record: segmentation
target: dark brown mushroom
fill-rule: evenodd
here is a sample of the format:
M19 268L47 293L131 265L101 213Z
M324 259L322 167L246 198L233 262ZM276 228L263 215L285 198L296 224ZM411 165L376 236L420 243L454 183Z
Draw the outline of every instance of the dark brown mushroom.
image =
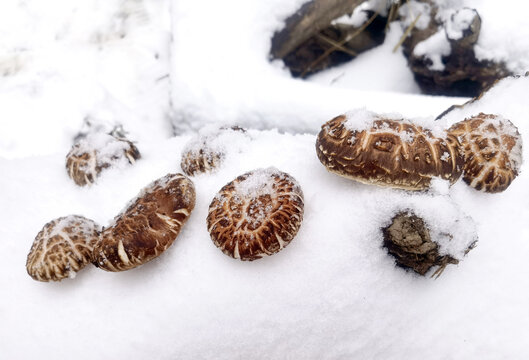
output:
M123 271L137 267L157 257L173 244L182 227L190 216L195 204L195 190L192 181L181 174L169 174L147 185L123 212L114 219L114 224L102 231L100 240L94 248L94 264L101 269L109 271Z

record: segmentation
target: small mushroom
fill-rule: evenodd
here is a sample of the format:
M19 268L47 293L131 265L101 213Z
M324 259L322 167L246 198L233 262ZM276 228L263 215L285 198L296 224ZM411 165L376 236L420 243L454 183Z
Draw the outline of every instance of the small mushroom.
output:
M226 254L236 259L252 261L278 252L288 245L298 232L303 218L304 200L302 191L296 180L291 176L274 168L254 170L240 176L222 188L210 204L207 219L207 226L214 244Z
M66 168L69 176L78 186L83 186L94 183L102 170L121 163L132 164L141 157L140 153L134 144L130 141L110 134L100 133L90 133L76 142L66 157Z
M59 281L65 278L72 277L79 271L92 261L92 257L93 249L99 237L100 226L93 221L82 216L75 215L71 215L66 217L61 217L51 221L46 224L36 237L27 258L26 266L28 274L35 280L46 282L49 281Z
M195 205L195 191L193 182L182 174L168 174L145 187L123 212L116 217L112 226L105 228L101 233L100 240L94 248L94 264L101 269L114 272L128 270L141 265L157 257L173 244L182 227L188 219Z
M222 164L226 155L226 145L233 141L229 138L234 135L246 133L246 131L242 128L235 126L228 128L222 128L211 131L208 129L190 140L185 147L182 154L181 165L182 171L189 176L194 176L202 173L211 172L219 168Z
M448 264L458 264L459 260L449 255L440 255L439 245L433 241L429 230L424 220L413 213L408 211L404 211L396 214L393 218L390 225L382 229L384 241L383 245L387 250L389 254L395 257L396 264L400 267L412 270L420 275L424 275L434 266L440 266L431 276L439 277ZM475 245L474 241L466 251L467 254Z
M323 125L316 142L316 152L321 163L332 173L364 183L411 190L422 190L428 188L433 177L439 177L454 183L461 175L463 159L457 140L453 135L448 134L444 137L437 137L429 130L405 120L376 114L362 110L336 117Z
M496 193L507 189L519 172L522 161L522 138L515 125L503 117L496 115L481 113L454 124L447 132L457 137L464 150L465 162L463 168L463 180L472 187L485 192Z

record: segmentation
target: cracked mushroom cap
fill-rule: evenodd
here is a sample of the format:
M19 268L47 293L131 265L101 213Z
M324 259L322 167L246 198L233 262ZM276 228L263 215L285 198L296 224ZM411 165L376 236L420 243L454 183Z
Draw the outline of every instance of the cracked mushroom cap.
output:
M515 125L503 117L496 115L482 113L452 125L448 132L457 137L464 150L465 162L463 169L463 180L472 187L478 190L494 193L505 191L519 173L522 162L522 138Z
M92 257L93 249L98 240L100 227L93 221L84 217L76 215L65 216L48 222L38 234L35 239L27 258L26 268L28 273L33 279L44 282L53 281L59 281L65 278L74 277L76 273L92 261Z
M278 252L288 245L298 232L303 218L304 200L302 191L296 180L291 176L274 168L254 170L238 177L223 187L211 202L207 219L208 230L215 245L227 255L237 259L252 261Z
M332 173L364 183L411 190L422 190L428 188L433 177L439 177L454 183L462 175L463 157L456 138L452 135L442 134L436 136L429 130L405 120L378 115L362 109L337 117L324 124L317 138L316 149L319 160Z
M145 187L123 212L116 217L112 226L104 229L101 233L100 240L94 248L94 264L101 269L114 272L128 270L141 265L157 257L173 244L182 227L188 219L195 205L195 189L192 181L182 174L168 174Z
M141 156L139 151L133 143L128 140L103 133L91 133L74 144L66 158L66 168L69 176L77 185L82 186L94 183L102 170L120 164L134 164Z
M182 153L181 164L182 171L189 176L193 176L204 173L214 171L222 165L226 155L226 145L234 141L233 136L239 136L247 131L242 128L235 126L228 128L222 128L211 131L208 129L190 140L186 145Z

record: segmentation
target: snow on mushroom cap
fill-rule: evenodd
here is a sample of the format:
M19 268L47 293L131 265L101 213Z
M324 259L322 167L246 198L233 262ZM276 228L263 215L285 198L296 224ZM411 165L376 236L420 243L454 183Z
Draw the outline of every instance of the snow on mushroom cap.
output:
M287 175L274 167L268 167L270 168L259 169L255 170L250 173L241 181L236 184L236 190L241 196L248 197L258 197L262 195L269 194L273 191L273 177L276 176L283 178Z
M71 215L53 220L46 224L36 237L27 258L26 266L28 274L36 280L43 281L59 281L67 277L74 278L77 272L86 266L92 259L92 253L95 245L99 238L100 226L93 221L82 216L75 215Z
M344 114L346 118L343 125L347 130L359 132L369 130L379 129L385 132L391 132L400 136L403 141L409 142L413 142L412 134L393 132L390 127L383 123L379 124L374 123L377 120L389 120L401 122L407 124L414 124L428 130L435 138L444 138L446 134L445 128L447 124L443 121L437 121L436 123L432 124L431 118L414 118L410 120L405 119L400 113L376 113L365 108L358 108L349 111Z
M128 141L119 139L111 135L104 133L90 133L85 137L79 140L76 145L71 154L75 156L80 156L85 153L89 153L94 150L96 153L98 164L108 163L111 164L124 164L128 163L127 157L123 156L130 148L130 145Z
M468 29L471 25L477 14L476 10L468 8L462 8L452 14L445 24L446 33L449 39L454 40L458 40L462 38L464 34L464 31Z
M240 140L247 138L240 135L246 132L244 129L236 127L225 127L219 128L215 126L205 126L195 137L191 138L182 150L182 154L181 167L186 175L191 176L210 171L215 171L223 162L227 154L234 152L240 152L244 142Z
M251 261L275 254L289 244L296 235L300 227L303 217L304 206L303 193L297 181L291 176L274 168L270 167L265 169L259 169L243 174L224 186L214 198L210 205L207 220L208 229L213 242L222 252L231 257L245 261Z

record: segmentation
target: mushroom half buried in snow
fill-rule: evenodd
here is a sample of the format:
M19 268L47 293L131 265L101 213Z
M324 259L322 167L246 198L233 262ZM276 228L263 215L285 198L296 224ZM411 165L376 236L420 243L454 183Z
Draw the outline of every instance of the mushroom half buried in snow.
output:
M99 234L100 226L93 221L84 217L76 215L71 215L53 220L46 224L36 237L27 258L26 268L28 273L33 279L46 282L51 280L55 281L59 281L65 278L74 277L76 273L92 261L92 257L93 249L99 238Z
M228 145L238 142L240 136L246 134L245 129L235 126L228 128L212 129L207 129L203 131L188 142L185 147L182 154L181 165L182 170L186 175L191 176L214 171L220 167L225 159Z
M141 265L155 258L171 246L184 224L190 216L195 204L195 190L192 181L181 174L168 174L145 187L123 212L116 217L112 226L104 229L101 234L101 238L94 249L94 264L101 269L109 271L121 271L128 270Z
M363 110L336 117L323 125L316 142L316 149L319 160L331 172L364 183L411 190L421 190L429 188L432 177L439 177L454 183L461 175L464 159L456 138L452 135L444 133L437 136L429 130L405 120L391 116L379 115Z
M136 160L141 157L140 153L136 147L131 141L108 134L104 133L90 133L75 143L66 158L66 168L69 176L77 185L82 186L94 183L102 170L115 165L124 164L134 164Z
M402 268L409 269L420 275L424 275L434 266L440 266L431 276L440 276L448 264L458 264L460 259L448 253L441 255L441 249L434 236L425 221L420 217L409 211L401 211L393 217L390 224L382 230L384 240L383 245L387 250L389 254L393 256L397 265ZM448 238L450 242L461 243L458 245L463 246L464 254L468 253L475 246L477 239L470 242L467 239L454 239L454 236L448 233L442 233L443 237Z
M481 113L454 124L448 131L452 135L456 136L464 149L465 163L463 169L463 180L472 187L478 190L494 193L504 191L519 173L522 162L522 138L515 125L501 116Z
M207 219L208 230L215 245L227 255L237 259L252 261L278 252L288 245L298 232L303 218L304 206L304 200L302 191L296 180L291 176L274 168L254 170L238 177L223 187L211 202Z

